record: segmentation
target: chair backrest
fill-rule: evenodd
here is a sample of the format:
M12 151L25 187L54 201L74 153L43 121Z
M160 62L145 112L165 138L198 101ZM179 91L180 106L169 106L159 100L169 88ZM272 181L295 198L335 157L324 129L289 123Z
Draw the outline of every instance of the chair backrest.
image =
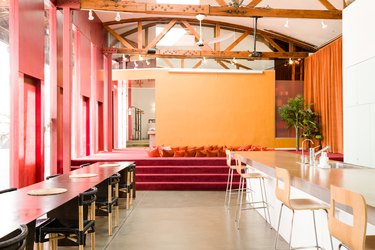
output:
M17 250L24 249L26 244L26 238L28 233L28 229L26 225L20 225L20 227L11 233L5 236L0 239L0 249L15 250Z
M82 231L83 229L85 217L84 214L84 206L87 206L89 209L88 216L87 220L95 220L95 205L97 189L96 187L92 187L92 188L84 192L79 194L78 199L79 206L78 209L78 214L79 230Z
M276 187L275 194L276 192L276 197L287 206L290 207L290 175L288 170L281 168L276 167L275 169L276 175Z
M329 218L328 222L330 234L340 241L349 248L353 250L360 250L365 249L365 241L367 222L367 209L365 200L363 196L359 194L340 187L335 186L331 185L331 193L329 214ZM352 208L353 216L353 221L352 226L339 220L336 215L338 203Z
M79 168L83 168L88 166L92 164L93 163L84 163L83 165L82 163L79 167Z
M44 179L48 180L56 177L62 175L60 174L55 174L53 175L48 176Z
M228 149L225 150L226 156L226 163L229 168L231 165L231 159L232 161L231 155L231 151Z
M10 188L6 189L0 190L0 194L6 193L10 192L15 191L18 189L16 188Z
M235 154L234 156L236 168L237 173L241 175L243 167L242 169L242 162L240 156L241 155Z

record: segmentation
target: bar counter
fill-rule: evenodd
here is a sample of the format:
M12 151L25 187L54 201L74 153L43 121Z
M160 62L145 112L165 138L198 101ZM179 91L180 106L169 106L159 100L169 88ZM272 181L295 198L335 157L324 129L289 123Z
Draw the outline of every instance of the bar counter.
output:
M352 168L327 168L311 167L308 165L302 165L300 162L301 155L286 152L276 151L260 151L256 152L234 152L239 155L240 155L243 162L263 172L272 177L275 177L274 167L288 169L291 176L291 185L298 189L307 193L325 202L329 203L330 193L330 184L346 188L355 192L362 194L366 200L368 206L369 222L375 225L375 191L374 187L375 181L375 168L358 167Z

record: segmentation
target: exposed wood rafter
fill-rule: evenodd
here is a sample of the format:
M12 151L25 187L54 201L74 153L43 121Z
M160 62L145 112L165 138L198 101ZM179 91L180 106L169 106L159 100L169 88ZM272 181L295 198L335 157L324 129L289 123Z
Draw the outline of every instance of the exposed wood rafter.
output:
M192 5L166 4L131 3L110 1L111 0L81 0L81 9L90 9L99 10L128 12L152 14L173 15L194 16L198 13L204 14L207 16L222 16L245 17L266 17L289 18L300 18L323 19L342 19L342 10L317 10L295 9L280 9L258 8L253 8L245 7L237 8L229 6Z
M234 63L235 66L239 69L239 68L243 68L248 70L252 70L252 68L246 66L239 63ZM227 60L222 60L222 61L227 63L231 63L231 61Z
M249 31L246 31L238 38L223 51L227 52L230 51L243 40L249 35Z
M270 43L272 47L273 46L278 52L285 52L285 50L278 45L274 40L267 36L267 35L264 34L262 35L264 39Z
M253 0L247 5L248 6L246 7L253 8L261 2L263 0Z
M199 60L192 68L194 69L200 67L202 65L203 61L204 60Z
M122 37L115 32L114 30L107 26L104 26L107 31L121 43L126 48L134 48L133 46Z
M223 0L215 0L218 5L222 6L226 6L228 4Z
M158 36L157 36L146 46L146 50L147 49L154 47L164 36L171 28L175 25L176 21L175 19L172 19L165 27L162 32L159 33Z
M199 40L200 38L200 34L192 27L188 21L184 20L185 21L182 21L183 26L192 34L193 34L196 39ZM206 50L214 50L211 47L206 44L204 44L203 49Z
M327 0L319 0L320 3L324 5L327 10L338 10Z
M216 61L219 65L225 69L229 69L230 68L226 65L220 60L216 60Z

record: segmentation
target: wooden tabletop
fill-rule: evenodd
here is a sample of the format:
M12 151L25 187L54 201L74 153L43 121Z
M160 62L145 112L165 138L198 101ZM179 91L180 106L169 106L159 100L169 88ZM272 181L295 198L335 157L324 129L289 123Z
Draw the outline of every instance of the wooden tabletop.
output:
M322 200L329 203L330 187L331 184L341 187L343 187L363 195L370 209L375 211L375 191L374 187L375 181L375 168L367 168L363 167L351 168L327 169L299 164L301 155L297 154L279 151L263 151L253 152L234 152L242 156L242 161L274 177L275 173L274 168L277 167L288 169L292 179L292 186L293 186Z
M75 170L60 176L25 187L12 192L6 193L0 195L0 219L2 226L0 226L0 237L4 236L16 229L21 224L27 224L33 221L43 215L77 196L78 194L83 192L100 183L105 180L110 176L124 169L133 164L133 162L119 162L118 166L103 167L99 166L104 163L95 163L89 166ZM31 196L27 194L28 191L42 188L66 188L67 192L61 194L44 196ZM94 173L98 176L87 178L70 178L69 175L74 174L81 174L83 173Z

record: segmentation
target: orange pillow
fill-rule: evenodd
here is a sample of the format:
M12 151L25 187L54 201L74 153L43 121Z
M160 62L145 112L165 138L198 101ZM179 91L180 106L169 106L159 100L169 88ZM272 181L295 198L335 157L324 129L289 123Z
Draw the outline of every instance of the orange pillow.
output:
M195 157L206 157L207 155L206 151L202 150L197 150L196 153Z
M207 150L207 156L210 157L217 157L218 155L218 150Z
M185 152L185 157L195 157L196 153L196 150L194 149L187 149Z
M179 147L171 147L171 150L174 152L179 150Z
M180 146L179 149L181 151L186 151L188 148L188 146Z
M181 150L177 151L174 151L174 153L173 157L184 157L185 155L185 151Z
M174 154L173 150L162 149L161 152L161 157L173 157L174 155Z
M239 147L239 151L247 151L253 146L250 144L248 145L247 145Z
M218 157L226 157L226 153L225 150L222 149L218 151Z
M154 148L150 148L146 149L146 151L149 157L160 157L160 155L158 147L152 147Z

